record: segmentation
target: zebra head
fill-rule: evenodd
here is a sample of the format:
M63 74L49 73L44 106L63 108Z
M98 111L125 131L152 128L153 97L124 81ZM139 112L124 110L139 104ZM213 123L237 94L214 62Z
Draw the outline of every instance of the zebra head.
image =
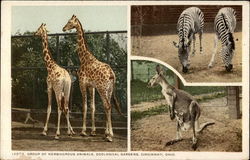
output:
M232 59L234 54L235 46L235 44L232 33L229 33L228 36L228 38L225 44L225 45L222 46L222 49L221 53L223 61L225 65L226 70L229 72L231 71L233 67L232 63Z
M158 84L159 84L161 77L163 74L163 69L159 66L161 65L157 65L156 67L156 71L157 73L150 79L148 83L148 87L152 87L157 85Z
M173 41L174 46L177 48L178 48L178 53L179 59L181 63L183 68L182 67L182 72L185 73L189 72L188 71L189 64L188 61L189 54L191 46L190 45L191 43L192 42L187 39L184 40L180 41L179 41L178 45L177 43Z

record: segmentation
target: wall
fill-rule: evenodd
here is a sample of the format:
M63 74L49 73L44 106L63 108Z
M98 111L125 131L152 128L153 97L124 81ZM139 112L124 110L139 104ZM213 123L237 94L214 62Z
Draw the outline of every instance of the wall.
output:
M166 34L175 34L176 32L176 24L178 20L179 16L183 10L191 6L187 5L176 5L166 6L158 5L156 6L132 6L131 9L131 31L132 35L137 35L139 32L142 35ZM202 10L204 14L204 18L205 24L204 31L207 32L213 32L213 26L214 18L219 10L220 8L227 7L227 6L214 6L202 5L198 5L200 6L195 6ZM235 6L229 6L236 10L237 18L237 26L236 31L240 31L241 29L242 13L242 6L238 5L233 5Z

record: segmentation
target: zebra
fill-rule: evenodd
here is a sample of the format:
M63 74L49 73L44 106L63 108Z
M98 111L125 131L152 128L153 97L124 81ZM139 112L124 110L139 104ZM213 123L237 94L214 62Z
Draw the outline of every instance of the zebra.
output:
M230 72L231 71L233 67L232 62L233 54L234 56L235 44L233 34L236 27L236 13L234 9L229 7L224 7L226 8L221 8L217 14L214 21L215 32L216 32L214 43L214 51L211 58L210 62L208 66L210 68L213 66L215 55L217 51L217 48L218 40L221 40L222 43L221 56L222 59L226 69L226 71Z
M195 7L191 7L186 9L181 13L181 14L178 20L177 27L177 32L179 37L179 41L178 45L174 40L173 42L174 46L178 49L178 53L179 59L182 65L182 72L187 74L190 63L189 64L190 59L189 54L190 56L190 50L191 46L190 45L193 39L193 50L192 55L194 55L196 51L195 50L195 39L196 41L195 34L199 32L200 48L200 53L202 53L202 36L204 24L204 15L202 11L199 8Z

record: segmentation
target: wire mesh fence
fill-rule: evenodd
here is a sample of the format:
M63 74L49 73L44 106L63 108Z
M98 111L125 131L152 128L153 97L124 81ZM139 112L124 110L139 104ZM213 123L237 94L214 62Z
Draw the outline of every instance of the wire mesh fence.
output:
M11 37L11 42L12 66L11 70L12 84L12 107L20 108L39 109L47 110L47 86L46 81L47 71L44 64L43 58L41 38L33 36L31 32L27 32L22 35L15 35ZM110 65L117 77L116 88L116 92L119 100L120 100L122 112L127 113L127 36L127 31L108 31L106 32L86 32L85 36L89 49L97 59ZM76 72L80 65L80 64L77 52L77 40L76 33L64 33L62 34L48 34L49 48L55 61L61 66L69 71L70 74L73 81L72 84L70 99L70 104L69 106L72 112L81 112L82 108L82 103L81 92L80 92L78 79ZM103 113L102 103L98 94L95 98L97 112ZM56 102L53 94L52 106L56 106ZM58 107L52 107L52 111L56 111Z

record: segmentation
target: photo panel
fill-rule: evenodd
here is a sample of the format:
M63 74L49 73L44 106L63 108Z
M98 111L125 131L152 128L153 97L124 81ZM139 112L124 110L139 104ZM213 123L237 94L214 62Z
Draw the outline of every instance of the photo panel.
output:
M98 5L86 6L32 6L28 5L26 6L12 6L11 51L11 76L12 80L11 111L12 150L25 151L115 151L117 152L127 151L127 52L127 6L102 6ZM102 19L106 19L105 23Z
M131 64L132 71L131 78L131 151L173 151L187 151L210 152L242 152L242 86L185 86L175 72L163 65L152 61L138 60L133 60Z
M193 82L208 83L225 82L229 83L236 82L242 82L242 53L242 5L133 5L131 8L131 42L132 40L131 55L138 56L149 57L158 59L170 65L182 75L186 81L191 83Z

